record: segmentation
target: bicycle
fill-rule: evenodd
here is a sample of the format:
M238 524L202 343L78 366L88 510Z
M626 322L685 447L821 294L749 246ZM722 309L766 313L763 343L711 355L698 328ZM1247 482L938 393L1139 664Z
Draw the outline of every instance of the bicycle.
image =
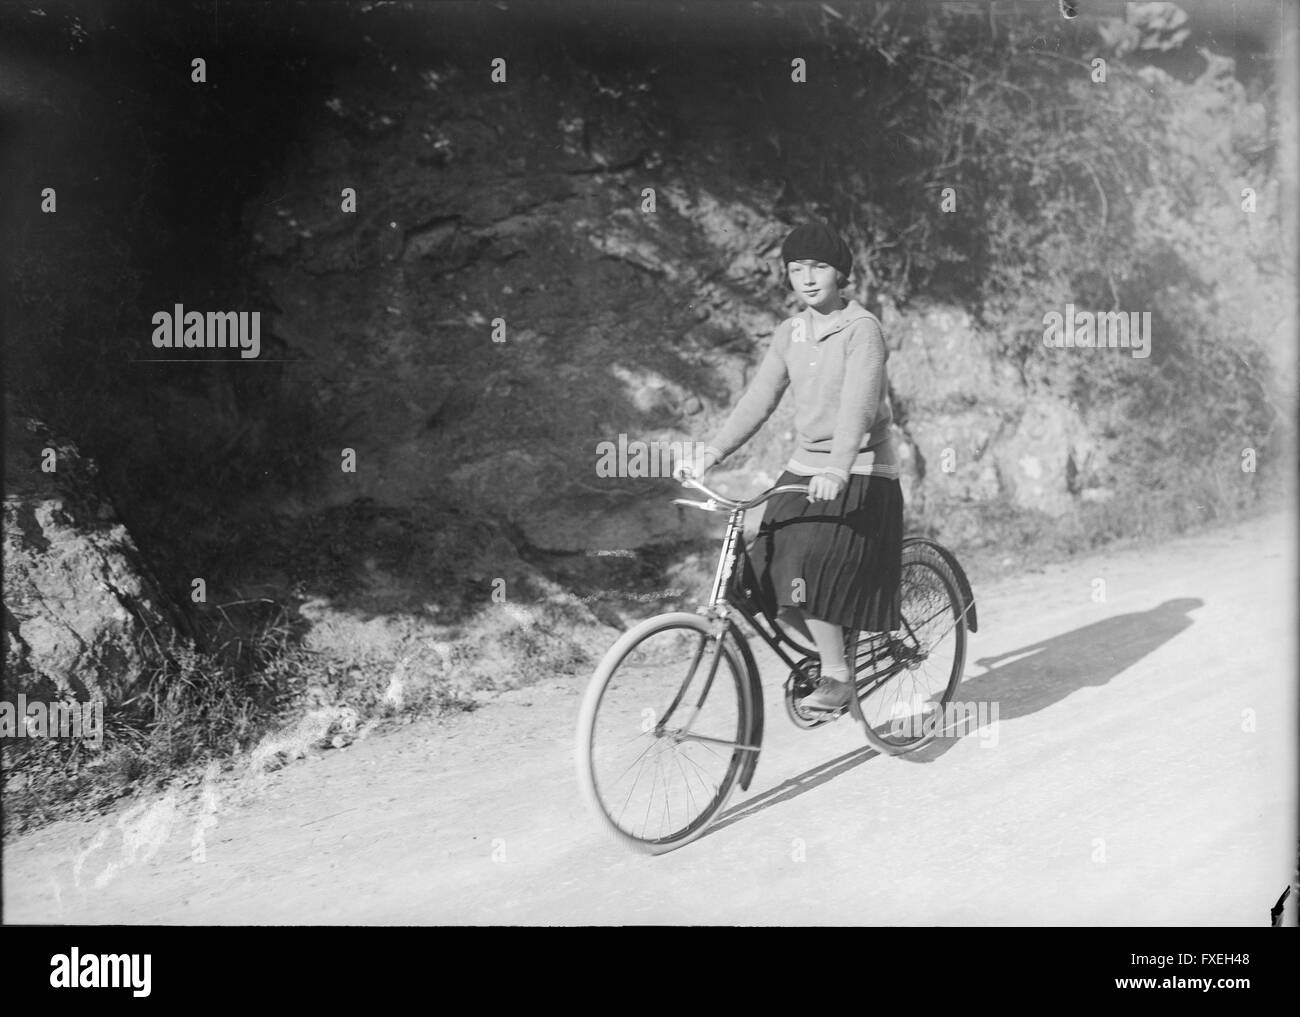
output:
M691 478L678 476L683 485L705 494L705 501L674 498L674 504L730 514L707 603L694 612L669 612L640 621L613 643L594 672L580 709L577 738L577 768L586 799L615 838L642 852L657 854L678 848L703 835L737 786L748 790L760 755L764 718L762 687L753 653L734 616L739 615L791 670L783 687L786 713L799 728L811 729L836 720L847 711L861 724L867 741L878 752L894 755L917 750L938 735L944 707L954 694L964 669L967 631L977 631L975 603L969 583L954 554L935 541L913 535L903 540L900 588L902 627L887 635L846 632L846 659L852 664L856 694L845 708L831 712L807 710L799 704L819 683L819 659L816 650L798 637L755 595L756 577L743 535L744 514L780 493L808 493L807 485L776 486L745 502L727 498Z

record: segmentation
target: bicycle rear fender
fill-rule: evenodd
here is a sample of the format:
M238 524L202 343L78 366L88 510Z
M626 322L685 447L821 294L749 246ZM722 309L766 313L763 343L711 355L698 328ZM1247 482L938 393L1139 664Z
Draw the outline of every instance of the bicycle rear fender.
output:
M748 676L751 699L753 705L751 727L746 737L746 742L756 746L761 745L764 723L763 694L757 666L747 641L734 622L728 623L728 634L732 636L734 645L739 648ZM748 753L739 778L739 785L742 790L747 790L750 784L760 755L759 750Z
M976 632L978 627L975 602L972 589L965 573L954 554L938 542L928 538L914 536L905 538L902 545L904 549L909 545L920 545L936 552L950 569L956 580L959 588L959 593L963 601L967 627L972 632Z

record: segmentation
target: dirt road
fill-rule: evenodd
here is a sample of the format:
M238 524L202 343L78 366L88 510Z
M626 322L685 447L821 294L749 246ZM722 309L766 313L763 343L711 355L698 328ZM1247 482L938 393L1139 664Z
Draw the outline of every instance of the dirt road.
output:
M371 738L270 775L156 798L123 815L48 827L6 845L3 873L5 922L252 924L1052 924L1263 925L1296 865L1296 567L1291 516L1278 515L1149 549L1112 551L976 589L981 630L971 641L961 699L998 706L998 724L904 758L877 757L849 720L807 733L788 724L780 704L781 669L762 653L768 724L756 779L707 836L658 859L634 855L605 839L579 797L574 764L574 726L585 675L504 695L480 711Z

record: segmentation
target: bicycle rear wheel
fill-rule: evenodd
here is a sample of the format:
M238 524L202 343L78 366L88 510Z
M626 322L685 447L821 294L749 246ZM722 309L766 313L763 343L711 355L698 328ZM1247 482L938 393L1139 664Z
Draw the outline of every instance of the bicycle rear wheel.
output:
M590 805L616 839L642 852L657 854L679 847L701 835L726 803L739 778L749 753L759 748L745 744L753 731L754 708L745 660L729 634L723 636L720 653L712 623L697 614L675 613L650 618L631 629L610 648L594 674L581 707L577 739L578 778Z
M944 730L945 708L955 694L964 670L966 646L965 610L957 586L945 562L925 547L904 547L900 584L902 628L886 638L863 633L859 638L855 655L859 710L866 740L879 752L896 756L923 746Z

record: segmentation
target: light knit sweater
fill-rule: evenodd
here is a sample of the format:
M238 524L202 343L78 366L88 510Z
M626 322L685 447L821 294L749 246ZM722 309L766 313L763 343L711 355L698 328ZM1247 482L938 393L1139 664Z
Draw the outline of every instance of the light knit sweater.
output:
M885 366L888 354L879 320L853 300L831 315L819 315L809 309L781 323L753 380L718 433L706 446L721 461L749 440L775 410L788 386L794 390L797 446L785 469L804 476L828 473L847 481L849 473L898 478L898 461L890 429L892 417Z

